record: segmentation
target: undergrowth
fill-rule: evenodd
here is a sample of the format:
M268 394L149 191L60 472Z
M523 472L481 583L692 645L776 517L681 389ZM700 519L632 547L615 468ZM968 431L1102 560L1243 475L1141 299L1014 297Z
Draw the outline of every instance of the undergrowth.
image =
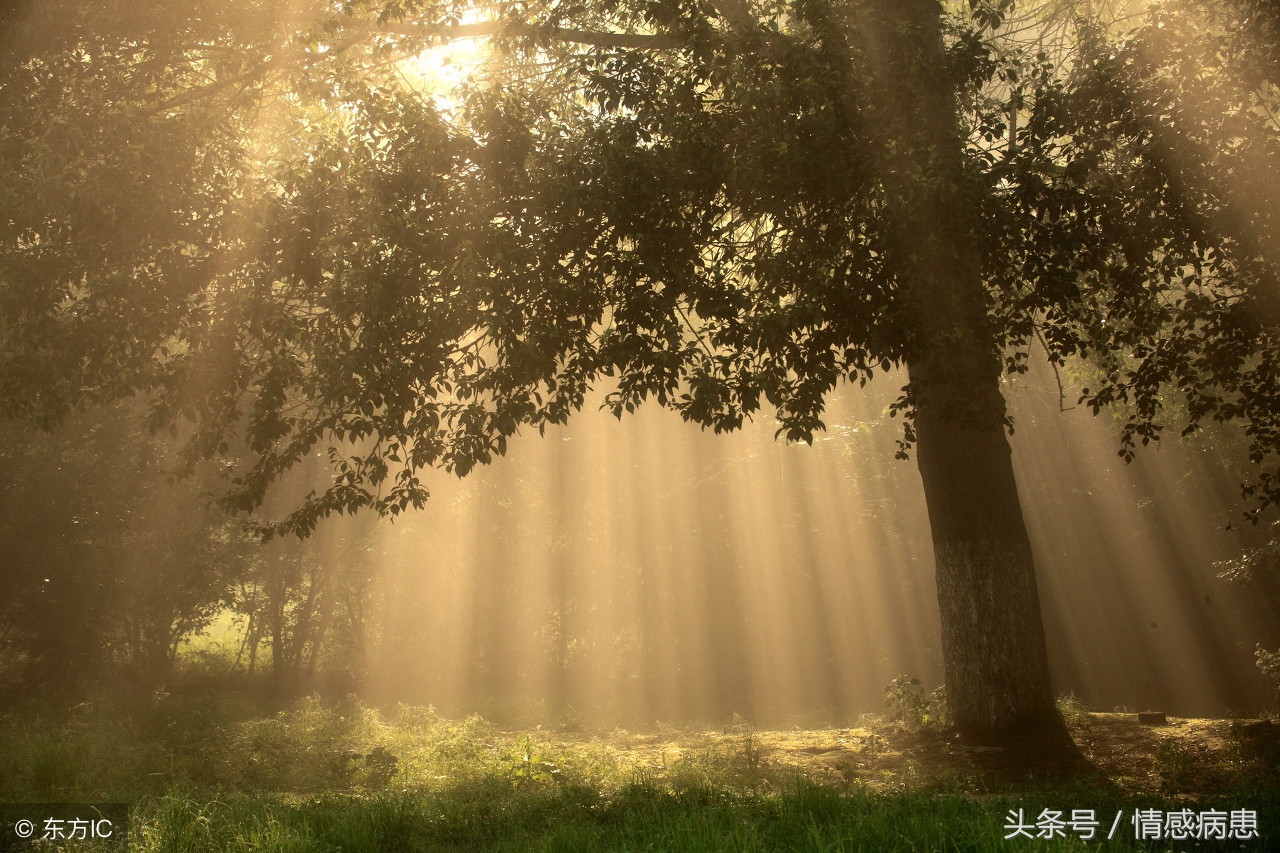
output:
M400 706L379 711L357 701L325 702L312 698L274 710L249 696L214 694L86 704L58 714L0 716L0 799L10 801L127 802L132 805L131 851L429 851L782 850L987 851L1084 849L1077 839L1005 841L1006 817L1011 810L1094 809L1104 816L1142 805L1172 808L1172 793L1128 797L1103 785L995 790L956 780L941 788L908 768L893 785L874 788L850 775L811 776L774 759L780 733L759 732L739 717L719 731L666 730L660 738L611 731L573 736L541 730L503 731L480 718L446 719L430 708ZM902 738L944 742L915 684L902 684L920 718L879 722L880 729L844 730L848 755L873 757L900 747ZM1275 785L1222 791L1198 799L1196 808L1254 808L1262 827L1275 827L1280 811ZM1172 746L1155 756L1155 771L1167 793L1199 775L1208 757ZM1152 849L1130 839L1110 849ZM1263 764L1273 756L1249 753Z

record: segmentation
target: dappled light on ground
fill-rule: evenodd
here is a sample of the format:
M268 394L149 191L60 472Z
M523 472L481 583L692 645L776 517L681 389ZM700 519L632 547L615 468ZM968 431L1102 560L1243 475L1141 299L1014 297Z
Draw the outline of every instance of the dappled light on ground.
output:
M1082 784L1124 795L1227 794L1270 785L1280 753L1280 726L1259 722L1170 718L1160 726L1142 724L1134 714L1089 713L1070 703L1064 705L1072 739L1083 761L1066 762L1063 755L1028 756L1018 743L974 743L928 720L866 716L846 727L816 729L759 730L741 719L716 727L506 729L476 716L451 720L426 707L399 705L380 710L353 700L331 703L309 697L278 710L240 693L216 696L172 696L147 702L105 699L79 707L62 719L0 719L0 795L13 802L34 798L91 802L105 795L129 801L161 795L175 786L210 797L220 791L301 795L390 791L424 793L477 785L589 787L607 795L642 781L673 792L704 787L777 792L803 779L846 792L996 792L1043 784Z

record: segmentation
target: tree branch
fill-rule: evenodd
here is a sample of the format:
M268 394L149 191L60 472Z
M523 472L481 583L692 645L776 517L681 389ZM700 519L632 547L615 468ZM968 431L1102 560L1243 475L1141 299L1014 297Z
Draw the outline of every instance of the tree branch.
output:
M441 41L492 37L500 35L541 36L568 43L628 49L673 50L683 46L680 41L667 35L607 32L558 27L543 27L523 22L484 21L475 23L439 26L425 25L343 23L343 28L359 36L388 35L435 39ZM345 41L334 49L323 53L314 53L293 49L258 63L248 71L181 94L157 105L147 113L153 114L176 108L226 89L261 78L274 69L295 61L320 62L346 51L358 41L358 37Z
M502 35L527 36L542 36L558 41L600 47L664 50L676 49L682 46L681 42L669 36L658 34L625 33L585 30L563 27L542 27L524 22L504 21L485 21L473 23L441 26L404 24L372 24L363 26L344 23L344 28L367 31L372 34L397 35L411 37L424 37L446 41L476 38L486 38Z
M727 22L734 33L740 36L747 36L759 28L759 23L749 6L746 0L713 0L713 5L718 15Z
M249 70L240 74L224 78L174 96L148 110L144 115L152 115L174 109L215 94L222 90L263 78L273 69L284 66L291 62L302 61L309 64L324 61L343 53L355 44L356 39L350 39L323 53L314 53L295 48L257 63Z

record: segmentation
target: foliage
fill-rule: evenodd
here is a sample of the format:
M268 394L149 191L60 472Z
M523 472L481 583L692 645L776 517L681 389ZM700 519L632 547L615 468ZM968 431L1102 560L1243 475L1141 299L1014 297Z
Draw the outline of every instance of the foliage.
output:
M927 701L918 679L908 675L900 675L891 680L884 690L885 695L884 706L891 720L917 726L923 725Z
M0 497L0 549L6 556L0 577L0 680L8 684L8 701L16 701L28 687L71 692L122 675L146 689L175 677L178 648L228 617L243 633L240 658L218 662L220 678L235 670L253 677L260 647L265 645L277 685L286 692L314 683L317 667L350 677L361 670L372 581L372 547L365 524L336 525L312 543L277 543L266 549L207 499L214 480L205 473L172 483L178 441L138 429L143 402L132 400L94 407L68 418L51 434L11 420L0 425L0 475L9 486Z
M884 706L891 721L904 723L909 729L918 729L931 726L945 729L947 722L945 688L941 686L926 694L919 679L904 674L893 678L884 690Z
M594 384L617 382L608 403L619 415L652 398L702 425L731 430L769 403L789 440L807 440L822 426L823 397L842 379L864 383L918 347L893 239L894 215L927 182L954 179L909 161L916 143L893 138L912 102L884 103L867 39L875 27L876 4L764 6L750 18L694 4L500 7L492 74L479 74L444 114L406 82L396 63L441 34L462 8L417 3L298 7L296 24L273 20L266 3L229 12L211 0L204 15L70 5L85 24L60 29L52 12L36 12L2 78L6 136L3 395L10 413L54 421L82 394L151 393L155 424L194 419L190 459L219 454L233 463L223 504L242 511L260 507L269 483L319 450L336 476L277 529L308 533L320 516L368 507L394 515L428 497L418 472L434 465L462 474L501 453L517 428L563 422ZM1242 419L1262 474L1250 488L1260 508L1270 504L1276 436L1270 205L1277 136L1268 112L1268 32L1257 16L1183 0L1164 4L1123 40L1084 26L1072 61L1003 48L999 30L1011 4L979 4L950 23L948 66L931 72L960 89L967 157L951 194L971 207L997 336L1019 370L1031 340L1042 339L1055 363L1076 354L1134 358L1085 394L1091 406L1133 401L1124 447L1158 436L1160 386L1182 388L1193 420Z
M1054 362L1083 353L1105 366L1106 376L1081 399L1095 410L1120 401L1133 407L1122 432L1122 454L1157 438L1163 426L1161 391L1174 386L1185 401L1188 433L1205 421L1240 420L1250 439L1249 457L1261 470L1245 492L1255 500L1253 517L1276 501L1274 467L1277 444L1275 352L1275 224L1269 202L1280 142L1273 110L1274 87L1258 62L1260 45L1231 6L1186 2L1158 4L1141 26L1118 41L1086 30L1075 69L1067 76L1043 77L1009 167L1020 175L1009 183L1015 231L1000 240L1016 262L989 278L1025 318L1044 317L1036 329ZM1028 338L1034 330L1014 324L1015 337Z
M1263 649L1260 644L1256 648L1255 653L1256 663L1258 668L1276 690L1277 704L1280 704L1280 652L1271 652Z
M426 850L541 849L573 844L590 849L771 850L850 848L1008 850L1003 827L1009 809L1061 808L1062 798L1105 815L1135 808L1180 809L1185 801L1172 795L1196 793L1198 808L1257 809L1260 828L1271 825L1280 810L1271 763L1248 759L1261 775L1248 775L1245 787L1203 788L1237 764L1169 741L1152 759L1153 783L1167 783L1169 798L1121 796L1111 785L1074 782L1057 788L1040 780L1012 790L993 790L986 784L882 790L774 772L762 761L757 775L730 772L737 766L717 745L740 751L743 731L685 734L680 742L694 755L700 742L714 760L698 775L672 761L669 770L624 762L610 745L623 743L627 733L605 733L570 744L539 731L502 733L477 719L445 720L428 708L402 707L386 716L352 701L332 704L306 699L275 711L247 698L224 693L81 707L64 719L0 717L0 795L19 802L38 799L91 801L102 796L133 802L130 846L141 850L394 849ZM555 764L561 773L529 774L542 760ZM1147 849L1126 836L1119 839L1119 849ZM1264 746L1240 743L1241 759ZM1075 840L1060 849L1079 849Z
M238 580L227 600L228 610L240 620L244 638L235 664L244 659L246 675L253 676L262 650L267 653L275 689L288 696L314 683L318 669L327 669L329 679L345 679L350 685L361 671L369 632L368 617L371 602L376 551L367 524L353 520L347 523L330 525L318 539L306 542L273 542L245 556Z
M1270 526L1271 539L1261 545L1247 550L1238 557L1214 563L1213 567L1217 572L1218 578L1236 583L1248 583L1260 576L1280 574L1280 521Z
M269 4L204 2L178 9L167 3L25 4L13 11L0 70L0 108L5 181L0 199L4 251L0 258L4 328L3 412L55 423L87 396L126 397L151 382L157 365L192 345L186 333L202 309L200 295L232 248L226 231L240 210L236 190L245 152L242 130L252 104L239 84L247 72L263 68L278 43Z
M246 543L235 524L206 505L198 479L172 485L164 480L173 452L169 441L137 431L138 405L128 401L80 413L50 435L10 421L0 426L0 475L8 485L0 500L0 549L5 555L5 570L0 576L0 668L6 678L66 689L92 676L121 670L147 681L162 678L171 668L179 641L204 628L224 605Z
M1260 582L1264 589L1274 590L1274 585L1280 578L1280 537L1276 536L1280 528L1280 522L1274 522L1269 529L1269 540L1258 546L1248 549L1238 557L1214 563L1218 578L1240 584ZM1256 665L1263 675L1276 690L1276 701L1280 704L1280 652L1270 652L1258 644L1255 650ZM1280 599L1274 593L1268 594L1264 592L1262 596L1274 615L1279 611Z
M1069 729L1074 730L1088 724L1091 719L1087 710L1074 694L1062 694L1055 699L1058 710Z

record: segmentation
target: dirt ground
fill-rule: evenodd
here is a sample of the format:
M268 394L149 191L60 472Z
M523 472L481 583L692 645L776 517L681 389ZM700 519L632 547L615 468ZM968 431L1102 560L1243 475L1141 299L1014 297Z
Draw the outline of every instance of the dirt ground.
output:
M626 762L664 774L680 766L713 763L766 780L799 773L837 783L860 784L872 789L929 788L1001 788L1010 783L1057 783L1077 779L1131 793L1156 793L1192 797L1249 784L1249 780L1275 776L1280 764L1280 725L1269 722L1170 718L1158 726L1140 722L1137 714L1078 712L1069 719L1069 730L1076 749L1049 748L1023 742L969 744L957 735L928 727L910 728L900 723L824 730L754 731L742 725L722 732L614 733L603 739Z

